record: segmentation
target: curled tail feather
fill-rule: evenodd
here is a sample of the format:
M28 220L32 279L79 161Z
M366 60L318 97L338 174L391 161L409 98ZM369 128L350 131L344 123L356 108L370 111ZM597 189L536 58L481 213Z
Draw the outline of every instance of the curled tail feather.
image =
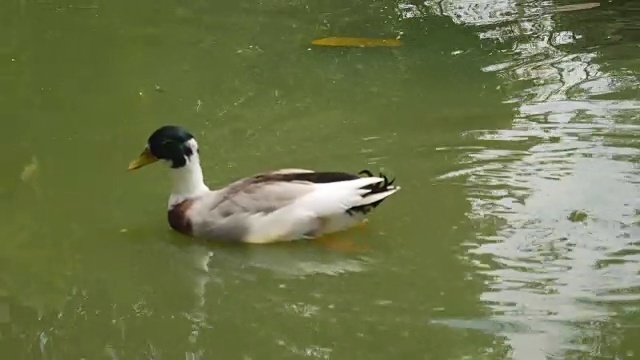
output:
M382 173L379 173L379 178L383 179L383 181L372 184L362 187L362 189L366 189L370 191L362 195L363 199L361 205L354 206L346 211L351 215L357 212L358 213L366 214L383 202L385 198L398 191L401 188L393 185L395 178L390 180L387 176ZM366 177L377 177L370 171L366 169L359 172L358 175L366 175Z

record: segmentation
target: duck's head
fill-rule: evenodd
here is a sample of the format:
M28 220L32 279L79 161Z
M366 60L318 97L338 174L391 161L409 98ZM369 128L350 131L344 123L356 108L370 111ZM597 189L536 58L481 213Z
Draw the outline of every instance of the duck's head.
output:
M152 133L147 141L147 145L138 158L130 163L128 169L134 170L158 161L162 160L168 163L170 167L175 169L184 167L192 162L194 157L198 152L198 146L193 135L183 128L178 126L168 125L159 128Z

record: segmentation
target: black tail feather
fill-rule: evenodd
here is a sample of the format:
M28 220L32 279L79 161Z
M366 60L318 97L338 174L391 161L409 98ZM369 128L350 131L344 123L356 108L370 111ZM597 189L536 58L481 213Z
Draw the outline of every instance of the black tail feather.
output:
M392 186L396 179L392 178L390 181L382 172L377 176L385 180L379 183L368 185L363 188L371 191L365 195L366 196L379 193L390 190L394 186ZM386 199L382 199L375 202L365 205L350 208L346 211L351 215L355 212L366 214L376 207ZM375 177L372 172L366 169L364 169L357 174L360 175L366 175L366 177Z

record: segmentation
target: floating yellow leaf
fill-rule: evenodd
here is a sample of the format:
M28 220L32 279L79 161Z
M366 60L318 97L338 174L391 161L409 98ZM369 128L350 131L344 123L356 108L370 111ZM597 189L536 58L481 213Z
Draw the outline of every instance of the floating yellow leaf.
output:
M316 39L312 41L312 45L325 46L350 47L396 47L401 45L402 43L399 39L391 38L367 38L345 37L325 37L327 38Z
M594 2L589 2L591 3L573 4L560 6L556 7L554 11L557 12L565 12L590 9L601 6L600 5L600 3Z

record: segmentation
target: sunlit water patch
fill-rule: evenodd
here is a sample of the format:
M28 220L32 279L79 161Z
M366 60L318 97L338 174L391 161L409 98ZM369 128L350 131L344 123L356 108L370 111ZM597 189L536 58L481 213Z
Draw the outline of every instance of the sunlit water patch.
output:
M583 35L566 31L558 32L554 19L547 14L552 5L548 3L489 2L476 6L462 2L446 2L442 10L459 21L477 25L495 25L480 34L483 38L512 44L510 61L485 67L485 71L494 72L505 79L505 85L516 91L509 100L517 105L517 114L510 128L495 130L477 129L464 134L477 140L476 147L444 148L439 150L457 153L461 168L441 176L440 181L455 178L464 179L471 210L468 216L476 228L476 239L472 239L468 255L488 287L481 299L491 308L493 319L524 324L529 331L512 331L507 327L484 326L482 321L449 323L452 325L499 332L509 340L515 358L563 357L574 352L601 356L612 350L603 343L621 339L640 310L640 222L639 218L640 200L640 115L640 102L629 99L627 92L636 85L628 70L610 72L598 62L599 52L566 52L561 46L577 41ZM592 4L561 11L576 11L597 7Z
M585 102L582 107L573 104L573 111L562 111L562 103L537 107L529 105L511 130L473 132L478 139L489 144L486 149L475 152L462 151L461 160L471 171L467 173L461 170L452 175L465 177L471 210L468 215L477 227L477 246L468 252L479 261L479 273L484 274L489 289L481 298L501 317L520 319L536 330L545 330L546 335L539 345L542 350L553 352L562 351L575 335L558 324L603 321L620 314L616 304L624 303L626 312L640 309L640 278L638 274L640 259L638 210L640 206L640 190L638 160L640 150L634 142L640 132L640 126L628 124L617 125L615 119L619 112L640 104L614 104L602 101L597 103ZM561 110L551 114L545 111L554 108ZM548 120L541 124L537 119L545 116ZM523 143L529 150L521 150Z

